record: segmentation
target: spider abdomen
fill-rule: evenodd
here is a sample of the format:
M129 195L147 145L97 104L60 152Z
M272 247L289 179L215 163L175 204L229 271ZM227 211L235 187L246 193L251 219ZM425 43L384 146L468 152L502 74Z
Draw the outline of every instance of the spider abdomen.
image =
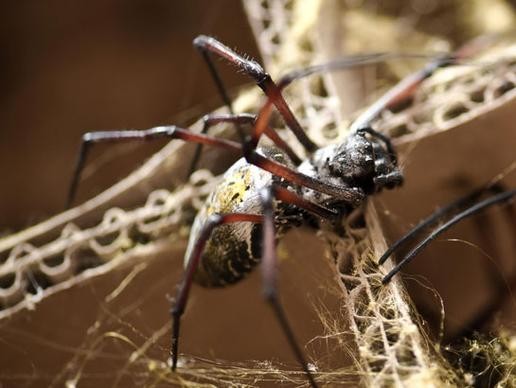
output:
M261 258L261 243L262 225L248 222L237 222L218 226L213 231L202 254L199 266L196 272L195 281L201 285L208 287L219 287L234 283L240 280L254 268ZM234 213L263 214L259 193L262 188L270 186L276 179L268 172L248 163L242 158L226 171L221 182L211 194L197 215L191 230L189 242L185 257L185 267L188 262L190 255L202 229L211 215ZM290 163L282 152L272 148L266 148L259 151L283 163ZM280 227L278 233L285 229ZM281 211L281 206L277 209Z
M195 281L199 284L205 287L221 287L235 283L244 278L259 262L261 258L261 224L242 223L238 223L220 226L214 230L208 242L201 258L201 261L195 275ZM235 233L241 231L245 227L245 233Z

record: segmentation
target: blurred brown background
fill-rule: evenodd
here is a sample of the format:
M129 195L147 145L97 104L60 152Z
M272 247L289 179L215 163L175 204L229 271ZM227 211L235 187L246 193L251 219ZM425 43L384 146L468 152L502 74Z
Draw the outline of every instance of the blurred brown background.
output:
M202 1L137 0L133 1L105 0L78 2L51 0L43 2L20 1L2 3L0 14L0 174L2 178L0 193L0 232L19 230L62 210L82 133L93 130L143 128L172 123L185 126L220 103L207 69L190 42L199 34L213 35L257 58L257 50L240 2L235 0ZM164 143L156 143L145 145L97 146L91 157L92 163L79 190L78 201L90 198L124 176ZM227 66L220 66L229 86L248 81Z

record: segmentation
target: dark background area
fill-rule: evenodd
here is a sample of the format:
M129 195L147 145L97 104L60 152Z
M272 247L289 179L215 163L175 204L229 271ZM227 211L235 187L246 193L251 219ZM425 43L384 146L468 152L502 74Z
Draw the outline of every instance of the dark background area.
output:
M130 128L141 129L164 124L188 125L220 103L207 69L190 42L199 34L210 34L254 57L259 55L240 2L232 0L210 1L197 0L185 2L163 0L139 1L100 0L84 2L51 0L43 2L20 1L2 4L0 15L0 156L0 232L19 230L62 210L82 134L87 131ZM100 145L92 153L90 166L80 187L77 202L90 198L123 177L165 143L157 142L149 144ZM221 69L230 87L248 81L224 64Z

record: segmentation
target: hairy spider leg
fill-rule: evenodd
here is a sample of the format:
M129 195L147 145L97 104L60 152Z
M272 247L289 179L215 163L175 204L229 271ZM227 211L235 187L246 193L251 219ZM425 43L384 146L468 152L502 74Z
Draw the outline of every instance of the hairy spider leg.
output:
M389 59L402 57L415 58L428 58L428 56L413 54L375 53L370 54L358 55L349 57L319 65L295 70L290 72L280 79L278 86L279 90L282 90L295 80L306 77L319 72L336 70L348 68L360 65L377 63ZM203 117L203 127L201 133L206 133L211 126L223 122L234 123L242 138L244 136L242 130L242 125L254 123L257 116L247 113L235 114L233 110L232 104L221 78L208 54L206 50L200 50L204 59L207 63L211 75L221 96L224 103L230 112L230 115L210 114ZM299 165L302 161L294 152L288 144L271 128L268 125L264 127L264 132L260 133L254 132L252 136L252 144L256 147L261 136L264 133L279 147L286 152L294 164ZM203 145L199 144L196 149L188 174L189 177L196 168L202 152Z
M424 239L414 248L382 279L382 283L386 284L405 266L423 249L436 238L452 226L460 221L477 213L490 206L501 203L510 201L516 194L516 189L512 189L492 196L474 205L459 213L442 225L436 229Z
M312 386L317 387L306 362L302 351L296 341L277 296L276 281L276 261L274 223L274 210L272 201L273 197L283 202L293 204L323 218L331 218L338 216L336 212L304 199L288 189L272 185L260 192L260 196L263 208L263 215L240 213L216 214L210 216L201 230L200 235L193 248L183 279L178 288L174 304L171 311L173 320L171 356L172 360L172 370L176 369L177 363L180 320L185 310L195 273L199 265L206 244L215 228L220 225L237 222L263 223L264 227L262 250L262 268L264 297L270 304L298 361L303 368Z
M490 192L494 194L505 191L501 185L494 183L496 184L487 185L468 194L438 209L426 218L421 221L404 235L392 244L389 247L380 258L378 262L379 265L383 265L391 255L415 237L418 233L443 219L451 216L469 207L485 194Z
M433 54L383 52L355 55L330 61L326 63L293 70L284 75L278 80L275 91L281 95L282 90L295 81L319 73L343 70L362 65L375 64L395 59L432 59L423 69L407 76L385 94L374 104L358 117L352 124L350 131L363 130L384 141L389 152L394 157L393 162L396 162L396 155L390 138L371 128L371 124L385 108L391 108L404 101L411 96L424 80L430 77L437 69L460 63L460 61L470 56L479 49L480 45L473 42L465 45L452 54L441 54L437 56ZM265 128L257 125L252 136L252 143L256 147ZM263 121L268 123L270 119L264 117ZM267 95L271 100L275 97Z
M145 130L127 130L87 132L83 136L66 202L66 208L69 208L75 197L80 179L81 173L83 169L92 145L102 142L112 142L142 140L149 140L165 138L170 139L177 139L216 146L232 151L238 152L242 153L242 147L239 143L202 134L197 134L182 128L175 126L165 126L161 127L157 127Z
M294 80L320 72L342 69L361 64L382 62L390 58L402 57L415 58L425 58L425 55L398 53L377 53L360 55L294 71L284 76L280 81L280 86L276 86L268 74L255 62L244 58L213 38L200 36L194 40L194 44L201 52L207 63L221 95L230 112L234 116L232 106L221 79L216 70L209 55L210 52L221 56L237 66L256 80L259 86L269 85L264 90L269 99L283 116L287 125L289 123L300 130L295 130L291 128L300 141L306 135L293 115L281 94L281 90ZM107 132L93 132L84 134L66 203L66 209L70 206L75 196L80 176L91 144L96 142L105 141L158 138L162 136L152 134L153 129L141 131L112 131L112 135ZM262 119L264 123L255 126L250 144L256 146L261 135L266 132L279 147L292 154L278 136L274 136L273 131L268 125L270 114L269 103L268 101L261 110L269 111ZM354 122L354 127L363 127L370 123L381 111L380 105L376 105L369 109ZM436 68L454 60L469 55L475 45L471 44L460 54L450 57L443 57L439 60L432 62ZM243 143L245 138L238 119L235 122ZM390 106L389 98L385 96L381 98L385 107ZM427 78L431 73L431 66L427 66ZM395 88L402 94L399 83ZM312 150L311 146L304 144L308 151ZM395 99L396 93L387 92ZM299 157L295 156L292 161L298 161ZM131 138L131 133L140 133ZM308 186L314 190L318 188ZM410 91L403 95L408 96ZM392 145L387 144L390 150ZM259 115L257 120L261 120ZM289 117L294 119L289 121Z
M254 125L257 115L248 113L241 113L237 114L207 114L202 119L203 125L201 133L206 134L210 128L219 123L235 123L241 126L244 125ZM275 144L279 148L285 151L293 163L297 165L301 163L301 160L288 144L268 125L266 126L265 133ZM188 173L188 177L196 170L202 151L203 145L198 143Z
M194 45L201 53L208 66L210 73L225 104L234 116L233 109L225 87L219 74L209 54L215 54L225 59L236 66L245 73L254 79L257 84L276 107L287 125L309 153L314 151L318 148L308 137L293 114L290 108L282 96L281 91L295 80L321 72L341 70L360 65L378 63L389 59L402 58L424 59L434 56L406 53L375 53L358 55L332 61L322 65L318 65L296 70L287 74L276 84L260 65L256 62L241 56L214 38L201 35L194 39ZM363 120L362 125L375 118L381 109L376 112L371 112L368 118ZM262 133L254 133L252 143L256 147ZM298 164L299 158L292 158L294 163ZM243 138L241 127L237 127ZM197 153L201 152L199 147Z
M283 118L286 124L306 150L311 153L315 151L318 147L306 134L283 97L280 90L270 76L256 61L245 58L212 37L201 35L194 39L193 44L202 54L208 65L211 73L227 106L231 106L220 77L210 57L210 54L219 56L225 59L230 63L236 66L247 75L254 79L255 83L263 90L266 95L273 103ZM220 87L222 87L222 93Z

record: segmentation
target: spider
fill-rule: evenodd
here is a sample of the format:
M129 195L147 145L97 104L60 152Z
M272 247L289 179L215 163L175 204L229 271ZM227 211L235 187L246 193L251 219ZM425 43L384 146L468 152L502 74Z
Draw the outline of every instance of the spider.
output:
M304 371L311 386L316 387L316 381L296 340L280 301L276 286L276 242L286 231L307 221L313 224L323 220L336 221L364 202L367 197L386 189L394 189L402 184L403 176L398 165L397 154L389 138L372 128L372 122L384 109L392 107L408 98L417 86L438 68L455 64L468 50L457 51L454 55L436 57L421 70L407 77L389 91L355 120L349 130L349 136L341 143L320 148L307 136L282 95L282 90L295 80L318 73L348 68L359 64L372 63L403 56L403 54L374 53L347 58L290 72L275 82L256 61L248 59L211 37L200 35L193 42L205 60L220 94L230 113L225 115L209 115L204 117L204 127L201 133L194 133L176 126L157 127L146 130L132 130L86 133L83 138L68 197L68 205L73 201L81 173L91 145L106 141L170 138L199 143L189 171L194 171L200 154L202 145L206 144L239 153L242 157L225 172L222 182L210 196L196 217L192 227L185 257L185 273L171 310L172 323L171 367L174 371L177 365L180 325L193 281L205 287L222 287L238 282L261 261L264 298L270 305L298 362ZM488 206L508 200L516 194L516 190L502 190L485 200L471 206L476 199L494 187L490 187L462 199L436 213L389 249L380 260L381 265L401 245L421 229L454 212L456 216L424 240L382 280L385 284L432 239L452 224ZM266 100L257 115L234 113L229 96L212 61L212 56L221 57L253 79L266 95ZM274 107L300 143L308 155L305 159L300 158L291 148L268 124ZM220 122L234 123L241 142L213 137L207 134L209 128ZM268 136L274 145L263 145L260 141L263 135ZM246 135L242 128L245 124L253 126L250 135Z

